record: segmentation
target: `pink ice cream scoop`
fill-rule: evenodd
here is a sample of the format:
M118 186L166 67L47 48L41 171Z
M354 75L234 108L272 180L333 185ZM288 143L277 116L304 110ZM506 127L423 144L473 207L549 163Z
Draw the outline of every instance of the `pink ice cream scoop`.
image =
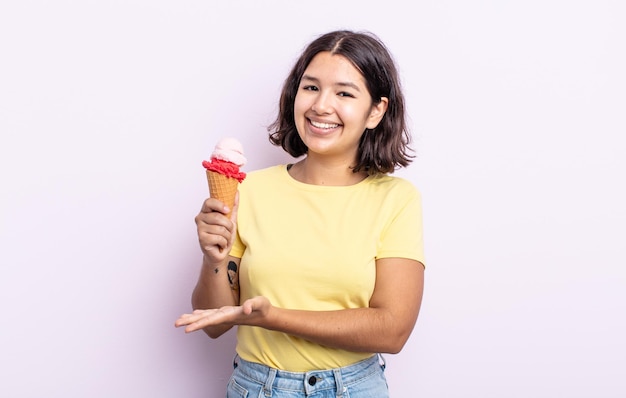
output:
M246 174L238 169L247 163L246 156L245 158L242 144L235 138L228 137L222 139L216 144L215 148L210 157L210 162L205 160L201 163L207 170L221 174L229 178L233 178L238 180L238 182L242 182L246 175Z

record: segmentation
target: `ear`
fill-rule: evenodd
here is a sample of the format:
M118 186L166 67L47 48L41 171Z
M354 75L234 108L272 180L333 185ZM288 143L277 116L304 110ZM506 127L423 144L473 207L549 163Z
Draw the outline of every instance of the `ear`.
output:
M388 107L388 97L381 97L379 102L376 104L374 104L371 110L366 123L366 129L374 129L379 124L383 117Z

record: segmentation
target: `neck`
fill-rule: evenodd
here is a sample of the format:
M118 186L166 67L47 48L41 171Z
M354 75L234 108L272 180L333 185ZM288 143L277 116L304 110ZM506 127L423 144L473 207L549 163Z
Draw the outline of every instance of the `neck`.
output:
M338 186L347 186L357 184L367 177L367 172L362 172L354 173L349 163L343 162L320 162L308 157L293 165L289 172L292 177L298 181L308 184L315 185Z

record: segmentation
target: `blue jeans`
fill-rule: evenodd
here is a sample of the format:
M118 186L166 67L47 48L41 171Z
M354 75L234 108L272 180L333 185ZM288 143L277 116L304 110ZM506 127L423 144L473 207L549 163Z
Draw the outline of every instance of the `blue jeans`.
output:
M227 398L296 398L300 397L315 398L388 398L389 394L386 380L384 373L385 364L379 362L379 356L375 355L370 358L348 366L335 369L304 372L291 372L271 368L261 364L246 361L236 356L234 363L235 369L229 381L227 391Z

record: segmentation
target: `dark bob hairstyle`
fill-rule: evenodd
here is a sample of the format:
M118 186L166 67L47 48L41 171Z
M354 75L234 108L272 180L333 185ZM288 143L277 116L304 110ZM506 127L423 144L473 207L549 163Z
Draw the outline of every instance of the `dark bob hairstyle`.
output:
M278 118L268 127L270 143L280 146L293 157L298 157L307 153L308 149L301 139L296 128L294 116L294 108L295 98L304 72L311 61L318 53L326 51L346 57L363 76L373 104L378 104L383 96L388 98L388 106L385 114L376 128L365 130L360 141L356 163L353 168L353 172L367 171L370 175L391 173L398 168L407 166L413 158L409 148L410 138L405 121L405 104L395 63L385 45L372 33L341 30L322 35L308 45L294 66L284 83L280 99Z

